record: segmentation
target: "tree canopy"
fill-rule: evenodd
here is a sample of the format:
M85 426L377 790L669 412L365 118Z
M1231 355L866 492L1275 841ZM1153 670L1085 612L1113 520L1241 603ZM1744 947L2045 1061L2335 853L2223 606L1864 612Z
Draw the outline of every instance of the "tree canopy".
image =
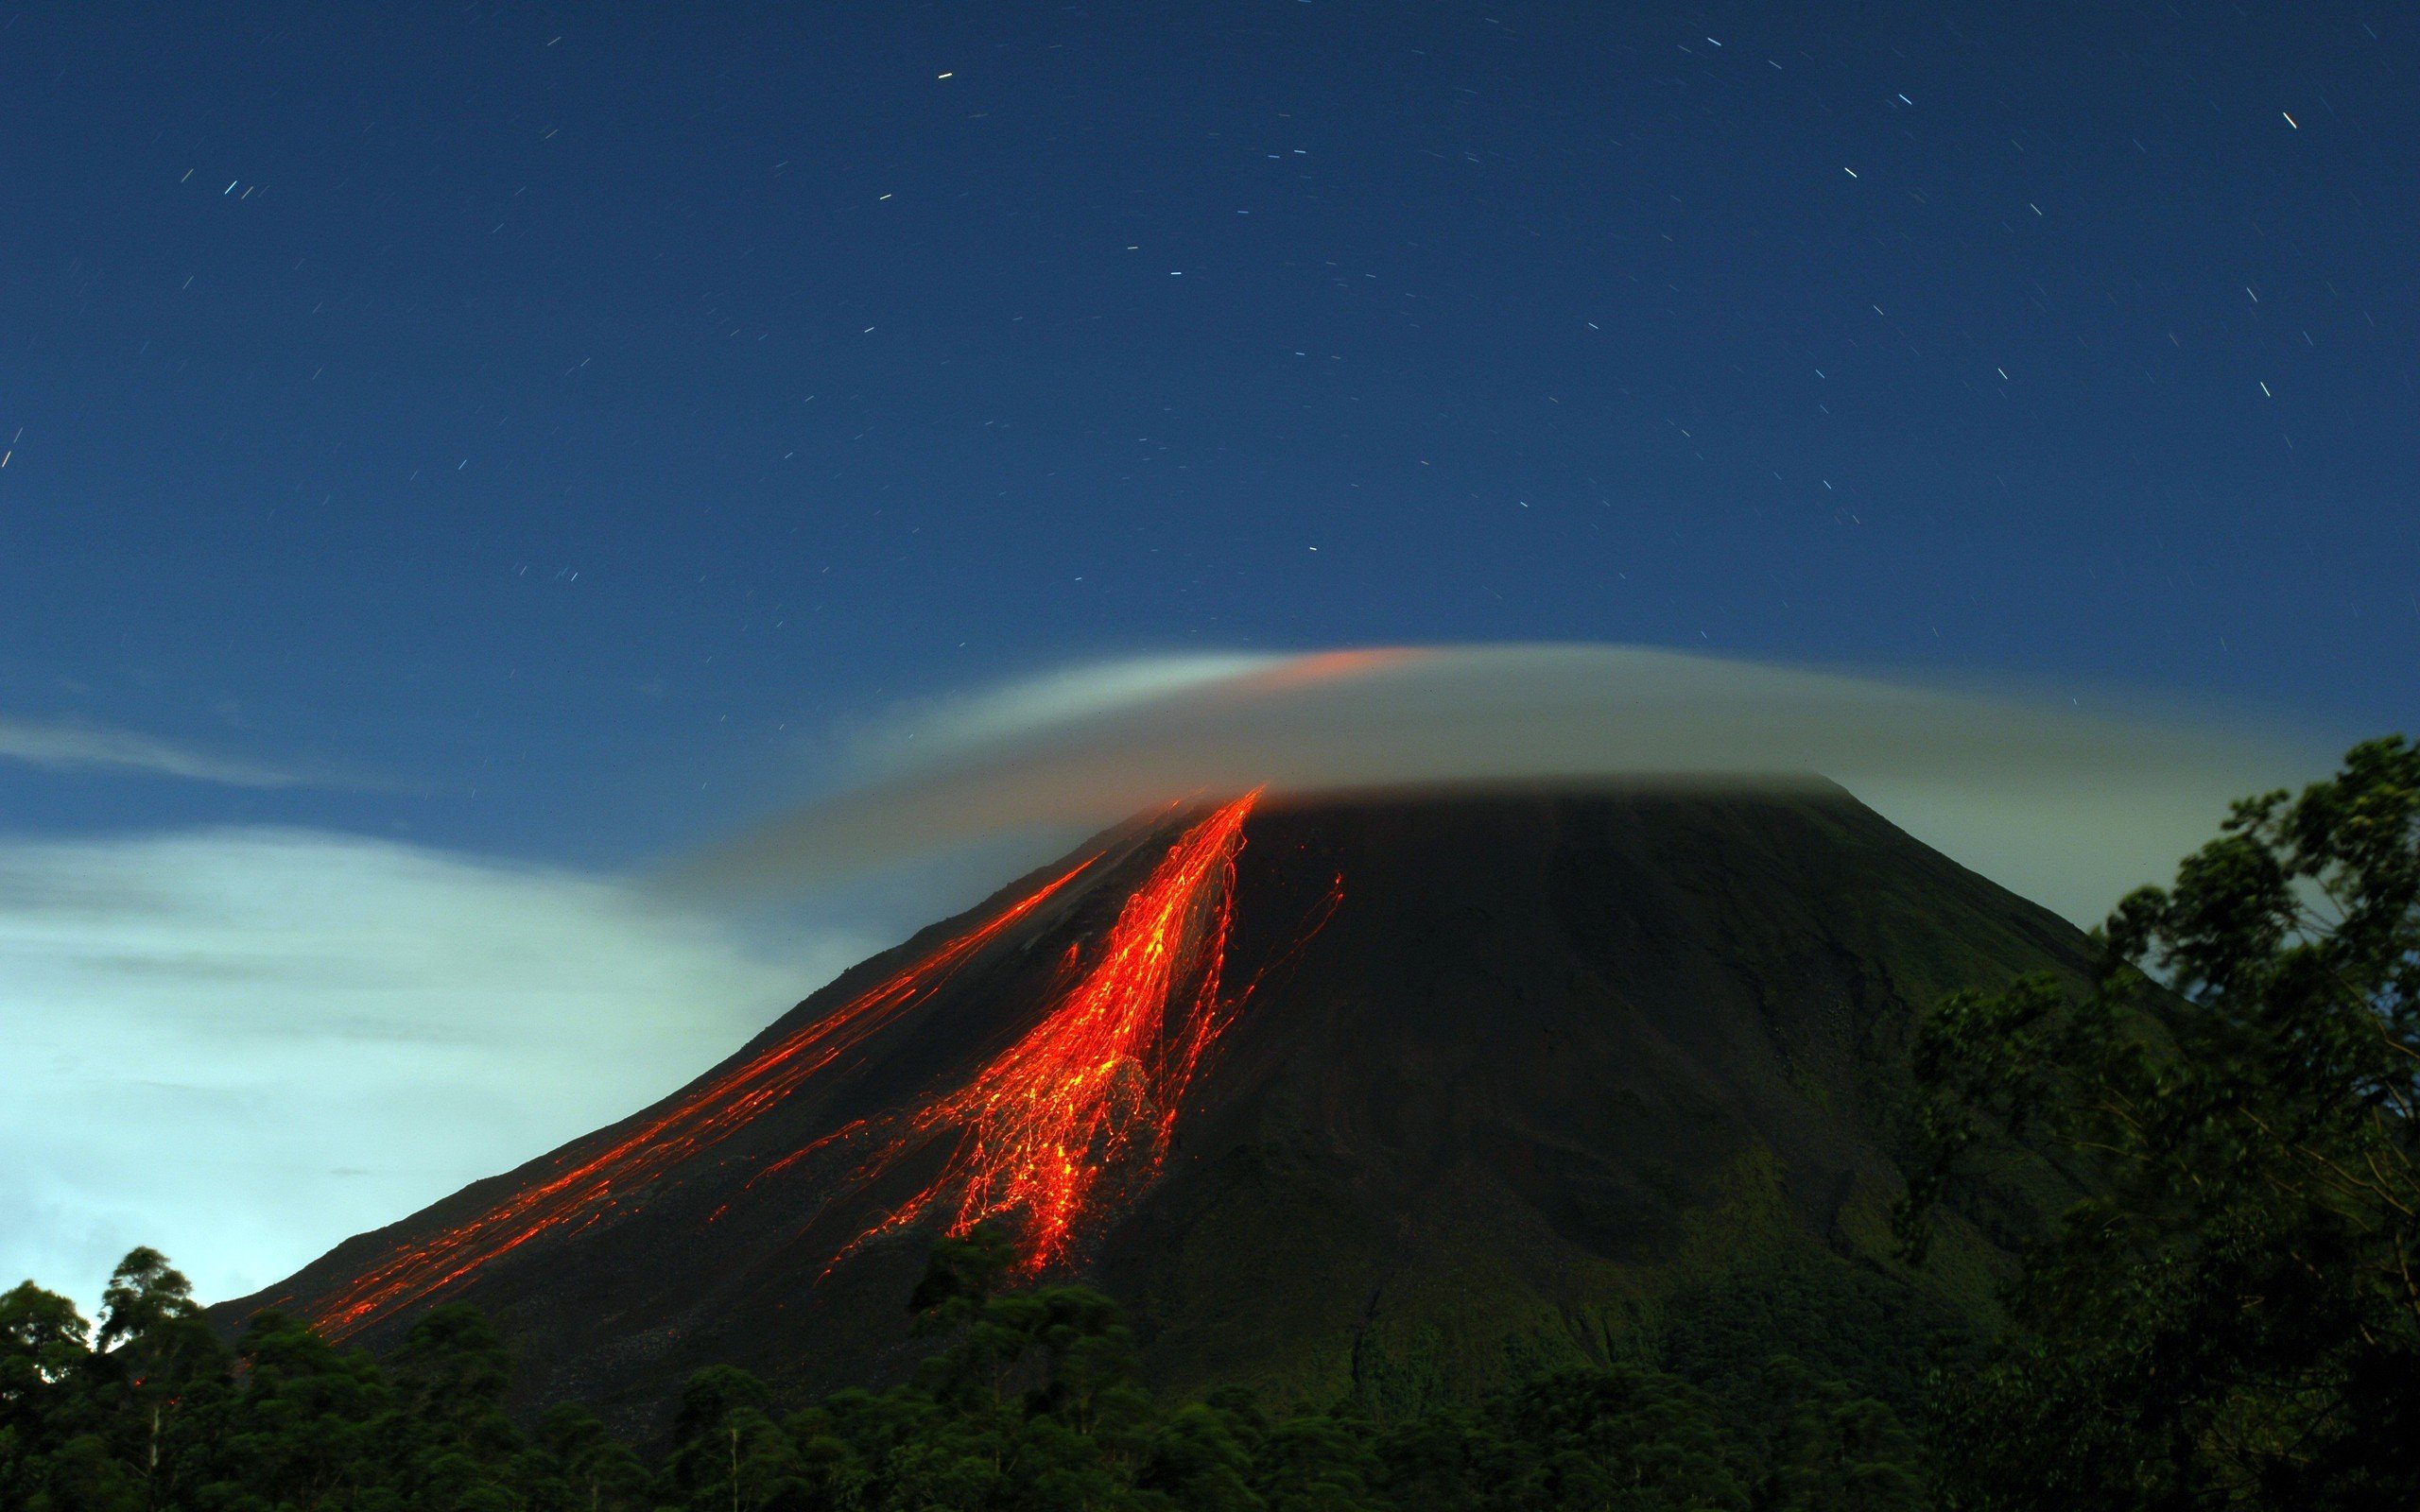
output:
M2004 1508L2420 1507L2420 1165L2415 1165L2414 1075L2420 1073L2420 749L2399 737L2358 746L2329 781L2238 802L2219 837L2183 862L2171 885L2129 896L2100 932L2106 957L2097 981L2079 994L2045 978L1946 1000L1918 1038L1915 1069L1932 1093L1920 1117L1925 1150L1900 1219L1910 1250L1922 1251L1930 1206L1955 1184L1979 1143L2027 1139L2073 1165L2090 1192L2026 1258L2004 1346L1980 1373L1949 1381L1945 1467L1962 1504Z
M291 1316L258 1314L232 1351L221 1349L194 1311L182 1280L154 1251L137 1250L119 1270L98 1328L29 1282L0 1297L0 1504L28 1512L525 1509L534 1512L821 1512L824 1509L1130 1509L1133 1512L1443 1512L1446 1508L1895 1512L1922 1505L1915 1445L1885 1406L1780 1357L1726 1400L1644 1366L1562 1371L1490 1396L1469 1408L1383 1424L1345 1410L1269 1411L1237 1388L1195 1402L1158 1400L1135 1381L1133 1342L1115 1302L1082 1286L999 1294L1000 1248L981 1234L941 1244L915 1300L941 1347L907 1383L886 1392L849 1390L786 1412L761 1380L730 1366L701 1370L687 1383L666 1451L646 1458L580 1407L557 1406L524 1432L504 1412L510 1351L480 1314L459 1305L433 1309L384 1362L330 1345Z

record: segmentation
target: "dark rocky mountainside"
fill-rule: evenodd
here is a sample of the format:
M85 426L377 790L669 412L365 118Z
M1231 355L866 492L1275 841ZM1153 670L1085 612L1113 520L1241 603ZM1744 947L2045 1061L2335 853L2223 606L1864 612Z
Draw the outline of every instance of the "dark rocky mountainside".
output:
M1240 1382L1287 1398L1353 1395L1382 1412L1460 1394L1546 1362L1631 1356L1710 1379L1784 1349L1905 1400L1929 1341L1982 1320L2007 1248L2063 1190L2046 1167L2017 1163L1962 1189L1924 1271L1894 1262L1888 1231L1910 1016L1946 991L2086 963L2079 932L1924 847L1836 788L1782 794L1527 794L1225 805L1133 822L842 976L674 1098L329 1253L283 1284L217 1310L228 1322L277 1304L378 1349L440 1300L478 1303L517 1341L528 1401L579 1398L633 1422L655 1419L691 1369L733 1362L798 1392L896 1378L921 1352L904 1306L934 1234L987 1217L1013 1233L1034 1276L1086 1278L1128 1305L1153 1379L1179 1392Z

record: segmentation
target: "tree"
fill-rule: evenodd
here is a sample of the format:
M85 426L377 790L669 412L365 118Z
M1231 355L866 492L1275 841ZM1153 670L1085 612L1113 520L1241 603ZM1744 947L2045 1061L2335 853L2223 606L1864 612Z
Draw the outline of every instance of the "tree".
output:
M1621 1508L1625 1512L1710 1512L1749 1506L1738 1451L1720 1425L1711 1403L1692 1386L1659 1372L1619 1366L1608 1369L1562 1371L1511 1390L1490 1404L1487 1415L1512 1451L1489 1478L1516 1490L1522 1506Z
M1247 1392L1229 1387L1201 1402L1183 1405L1167 1414L1153 1426L1137 1477L1138 1489L1183 1512L1257 1512L1264 1504L1253 1489L1254 1448L1260 1441L1265 1424Z
M387 1365L397 1400L383 1431L388 1453L406 1495L421 1503L456 1508L514 1505L510 1484L522 1440L502 1411L510 1374L510 1353L491 1323L475 1308L458 1303L438 1307L417 1321Z
M59 1451L89 1428L83 1394L88 1382L90 1326L68 1298L44 1291L28 1280L0 1297L0 1505L34 1508L49 1501ZM98 1452L98 1439L93 1439L91 1452Z
M2074 1164L2092 1191L2028 1254L2011 1298L2013 1334L1995 1361L1954 1391L1947 1433L1956 1495L1979 1507L2420 1506L2420 748L2395 737L2356 747L2331 780L2236 803L2218 838L2181 864L2172 885L2129 896L2100 932L2106 956L2096 981L2079 995L2043 979L1946 1000L1918 1036L1915 1068L1930 1093L1918 1120L1927 1147L1901 1215L1903 1238L1920 1253L1930 1211L1979 1141L2028 1139Z
M362 1500L370 1490L390 1488L394 1481L394 1392L377 1365L362 1350L337 1351L300 1319L269 1309L252 1315L236 1346L242 1385L211 1415L198 1454L205 1504L310 1507Z
M1857 1395L1839 1382L1823 1380L1795 1358L1787 1355L1771 1358L1744 1396L1741 1414L1757 1463L1753 1501L1758 1512L1914 1512L1926 1503L1915 1443L1885 1402Z
M180 1450L198 1409L207 1404L226 1375L228 1357L191 1297L190 1283L156 1250L144 1246L128 1252L106 1284L100 1323L92 1334L92 1349L68 1373L75 1389L75 1436L60 1446L54 1467L54 1500L62 1505L160 1507L174 1501L185 1457Z
M804 1494L799 1465L788 1435L769 1416L771 1394L761 1379L733 1366L711 1366L693 1375L686 1384L676 1420L674 1450L666 1467L669 1485L685 1498L683 1504L706 1512L751 1512L799 1504Z
M917 1299L940 1349L910 1383L882 1393L849 1389L777 1418L772 1388L744 1370L710 1366L687 1383L661 1477L583 1407L557 1406L526 1435L504 1415L510 1354L495 1328L471 1308L441 1305L422 1316L383 1365L359 1349L335 1349L303 1321L270 1311L251 1319L231 1364L199 1324L182 1280L156 1252L136 1251L112 1280L101 1329L90 1330L69 1302L27 1285L0 1297L0 1506L10 1512L1908 1512L1909 1448L1887 1409L1784 1359L1731 1400L1644 1367L1567 1371L1503 1388L1478 1403L1388 1426L1317 1405L1271 1412L1237 1386L1184 1404L1154 1400L1136 1382L1132 1336L1115 1303L1073 1285L1002 1294L1001 1247L979 1236L941 1246ZM170 1432L144 1433L153 1383L177 1383Z
M73 1395L77 1375L89 1358L91 1328L70 1299L43 1290L28 1280L0 1297L0 1440L22 1451L45 1441Z
M653 1477L635 1452L615 1437L594 1414L577 1404L562 1404L549 1410L539 1422L515 1478L537 1512L637 1512L650 1505Z

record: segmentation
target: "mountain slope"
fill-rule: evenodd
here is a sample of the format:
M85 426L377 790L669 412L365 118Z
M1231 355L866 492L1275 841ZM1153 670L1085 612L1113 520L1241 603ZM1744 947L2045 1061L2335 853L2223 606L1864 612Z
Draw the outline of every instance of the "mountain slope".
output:
M1946 991L2037 970L2082 971L2085 941L2071 927L1928 850L1835 788L1783 795L1513 794L1280 805L1252 799L1130 824L841 977L673 1099L324 1256L283 1285L220 1309L231 1319L274 1302L378 1347L429 1304L459 1297L488 1308L519 1342L531 1400L577 1397L639 1419L658 1411L691 1368L729 1361L801 1392L895 1377L918 1355L903 1305L933 1234L989 1218L1012 1229L1032 1275L1087 1277L1129 1304L1153 1377L1179 1391L1240 1381L1284 1396L1357 1395L1375 1409L1408 1406L1556 1360L1643 1356L1712 1381L1785 1348L1903 1400L1928 1337L1982 1319L2004 1249L2061 1191L2047 1170L2016 1164L1961 1194L1932 1266L1910 1276L1890 1260L1886 1225L1910 1014Z

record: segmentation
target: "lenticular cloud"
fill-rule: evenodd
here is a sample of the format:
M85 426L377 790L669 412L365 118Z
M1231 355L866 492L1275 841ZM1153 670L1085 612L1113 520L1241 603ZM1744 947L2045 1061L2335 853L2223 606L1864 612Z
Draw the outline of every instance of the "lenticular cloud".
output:
M1277 801L1353 793L1540 784L1776 786L1835 781L1949 854L2077 919L2095 919L2128 886L2162 876L2177 855L2211 832L2228 798L2307 769L2308 760L2278 742L2221 733L2215 727L1882 678L1623 646L1561 645L1379 648L1299 655L1138 659L1065 670L915 711L872 744L868 771L853 785L757 826L686 868L693 881L798 885L1015 833L1103 825L1169 802L1220 799L1262 787Z

